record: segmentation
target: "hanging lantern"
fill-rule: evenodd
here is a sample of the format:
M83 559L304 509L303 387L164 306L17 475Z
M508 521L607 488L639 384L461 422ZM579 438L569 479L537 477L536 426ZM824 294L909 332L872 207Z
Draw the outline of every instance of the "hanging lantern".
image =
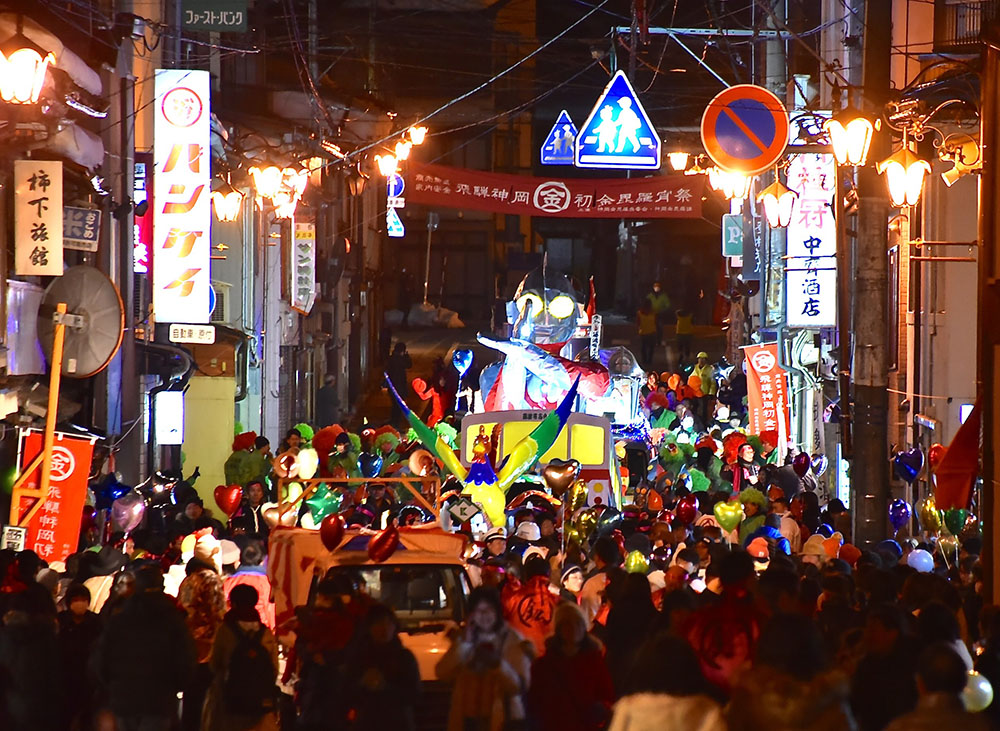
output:
M224 187L217 190L212 193L212 202L216 217L221 222L235 222L238 218L243 203L244 195L227 183Z
M272 200L275 217L279 219L289 219L293 218L296 210L298 199L287 191L279 191Z
M305 169L285 168L282 172L281 188L289 190L295 199L301 198L307 185L309 176L309 170Z
M258 196L273 199L275 195L279 192L282 182L283 173L282 169L275 166L270 166L265 168L251 167L249 173L253 181L253 185Z
M680 151L669 152L667 156L671 168L675 171L683 171L687 167L689 159L689 153Z
M757 197L757 202L761 203L769 226L773 229L787 227L790 221L794 202L798 194L776 179L773 183L760 192Z
M0 45L0 99L8 103L22 105L37 103L45 80L48 66L55 63L55 56L41 48L22 34L22 19L18 17L16 34Z
M707 170L709 183L713 190L719 191L730 201L735 200L742 201L748 196L752 177L736 172L727 172L713 166Z
M419 126L417 127L410 127L408 131L411 142L415 145L420 145L424 143L428 129L425 127Z
M855 109L848 107L824 122L823 128L829 135L835 158L839 166L861 166L865 165L873 134L874 126L871 120Z
M931 172L931 168L928 162L917 157L909 148L904 137L904 146L888 158L876 164L877 173L885 175L888 187L890 199L894 207L911 206L916 205L920 196L925 176Z
M407 160L410 154L412 143L408 141L398 141L395 145L395 156L398 160L403 161Z

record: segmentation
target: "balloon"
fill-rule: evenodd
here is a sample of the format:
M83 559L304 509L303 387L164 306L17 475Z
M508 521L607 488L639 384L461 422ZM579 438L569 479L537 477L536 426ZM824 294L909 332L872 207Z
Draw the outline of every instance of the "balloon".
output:
M930 553L922 549L915 549L909 553L906 559L906 564L920 573L927 573L932 571L934 567L934 560Z
M220 485L215 488L214 497L217 504L222 511L227 516L232 517L239 508L242 500L243 494L242 488L238 485Z
M579 535L585 540L590 537L596 529L598 521L597 514L593 508L581 512L575 518L573 526Z
M911 509L908 503L901 499L894 499L890 505L888 510L889 520L895 531L899 531L904 526L908 523L911 517Z
M314 524L320 525L327 516L337 512L340 508L342 503L342 495L330 489L326 485L320 484L311 496L304 501Z
M622 521L622 515L619 510L610 506L605 506L600 514L598 521L598 527L602 531L614 528Z
M833 528L829 525L825 523L822 523L818 526L817 533L825 538L830 538L833 534Z
M97 490L97 508L100 510L110 509L114 501L131 491L131 488L119 482L114 474L109 474L105 479L104 484L100 485Z
M661 495L657 491L650 489L646 497L646 508L652 512L657 513L663 509L663 500Z
M146 506L140 493L132 491L115 500L111 507L111 520L114 528L125 533L130 533L142 522Z
M279 524L280 514L278 503L266 502L261 505L261 514L270 529L274 529Z
M635 573L646 574L649 570L649 562L647 558L641 551L633 550L627 554L624 564L627 573Z
M824 454L816 454L811 457L811 468L815 476L818 477L822 476L826 471L828 467L828 457Z
M934 443L929 448L927 452L927 458L929 469L933 472L937 468L947 451L947 447L939 443Z
M505 516L506 498L497 485L473 485L468 486L466 492L475 504L479 504L493 526L504 526L506 515Z
M938 544L944 555L954 557L957 553L960 547L959 539L952 535L941 535L938 541Z
M298 472L298 476L304 479L310 479L316 474L319 464L319 456L316 450L312 448L305 448L300 450L297 456Z
M380 473L383 464L383 460L381 456L370 452L363 452L359 455L358 462L358 467L363 477L370 479L377 477Z
M95 507L90 505L84 505L82 510L81 519L81 531L85 532L90 528L96 525L97 511Z
M320 524L320 537L323 544L328 551L333 551L342 543L345 533L345 524L343 518L338 514L330 514L325 517Z
M576 480L572 485L568 494L567 506L568 513L574 513L582 507L586 502L589 490L587 484L584 480Z
M811 458L807 453L801 452L793 456L792 466L795 473L801 478L802 478L809 472L811 464Z
M408 464L410 470L414 475L423 477L433 473L435 466L435 461L431 453L426 450L418 449L413 452L410 456Z
M967 510L960 508L951 508L944 512L944 523L948 530L952 535L956 536L961 532L965 525L967 516Z
M680 521L686 525L693 523L697 515L698 507L697 497L689 494L678 501L675 511L676 516Z
M929 496L919 500L916 504L917 514L921 525L924 530L931 533L939 531L942 525L943 516L941 511L937 509L935 500L933 496Z
M279 477L296 477L298 473L298 464L296 455L286 452L276 458L274 465L274 472Z
M459 375L460 380L467 373L472 364L474 355L471 349L456 349L453 354L452 363Z
M581 468L580 464L576 459L565 460L553 459L542 471L542 476L554 496L559 497L566 491L578 476Z
M732 532L740 523L744 516L742 505L739 501L720 502L714 505L713 511L716 519L725 532Z
M370 559L376 563L382 563L392 556L400 542L400 535L394 520L388 524L386 528L372 536L368 543L367 552Z
M924 463L924 456L922 450L918 447L914 447L908 450L897 452L893 459L893 465L894 473L897 478L909 484L913 483L919 475Z
M285 502L290 503L295 503L303 493L303 488L301 484L297 482L292 482L287 485L286 492Z
M994 697L994 692L991 683L986 677L971 669L968 673L966 685L962 692L962 700L966 710L975 713L980 712L990 706Z

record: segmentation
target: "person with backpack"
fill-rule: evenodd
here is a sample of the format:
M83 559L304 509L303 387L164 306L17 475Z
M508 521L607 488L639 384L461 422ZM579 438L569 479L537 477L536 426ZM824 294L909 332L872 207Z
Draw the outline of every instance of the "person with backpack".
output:
M256 608L259 596L253 585L241 584L233 587L228 599L230 608L216 634L209 663L213 674L213 681L207 693L202 722L202 731L277 731L277 677L278 657L277 642L272 632L263 624Z

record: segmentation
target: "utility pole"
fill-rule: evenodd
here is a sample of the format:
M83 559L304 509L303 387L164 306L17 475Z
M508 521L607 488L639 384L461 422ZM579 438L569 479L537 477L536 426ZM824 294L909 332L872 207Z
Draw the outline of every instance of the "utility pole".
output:
M888 295L888 268L887 259L889 202L885 185L871 164L858 170L859 207L853 277L854 287L853 417L854 457L851 472L852 510L854 517L854 543L860 548L870 548L887 535L887 510L889 501L888 448L887 443L888 375L886 307ZM890 89L891 0L868 0L865 5L864 70L864 95L869 111L881 110ZM873 138L869 159L878 160L887 156L890 140L884 129Z
M1000 309L1000 258L997 251L1000 238L1000 220L996 208L1000 186L997 167L1000 162L997 152L1000 139L998 85L1000 81L1000 27L996 23L982 32L986 46L981 88L981 145L983 164L980 180L979 221L979 283L977 391L980 404L982 424L982 448L981 452L983 485L980 511L983 527L983 557L986 600L996 602L1000 588L1000 563L995 554L998 547L998 520L1000 505L995 492L1000 484L1000 462L997 445L1000 434L997 421L1000 414L1000 385L997 381L1000 341L1000 327L996 314Z

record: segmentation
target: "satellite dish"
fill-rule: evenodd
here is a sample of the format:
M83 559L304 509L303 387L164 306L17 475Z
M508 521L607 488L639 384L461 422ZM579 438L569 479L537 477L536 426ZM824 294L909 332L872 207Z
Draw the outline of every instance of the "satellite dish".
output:
M38 320L39 339L47 358L51 363L54 329L53 315L59 302L66 302L67 309L62 373L69 377L84 378L97 374L106 367L117 352L122 342L124 329L124 307L118 290L105 274L92 266L77 266L69 268L61 277L55 278L46 291L39 309Z

